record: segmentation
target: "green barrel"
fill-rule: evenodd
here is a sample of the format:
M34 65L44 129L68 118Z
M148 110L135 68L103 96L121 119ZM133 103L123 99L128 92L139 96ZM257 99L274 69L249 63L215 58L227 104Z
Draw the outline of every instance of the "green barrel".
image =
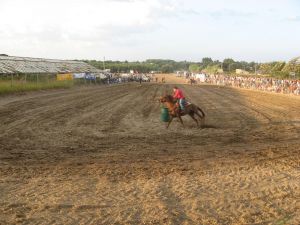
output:
M169 122L170 118L168 108L163 108L165 107L161 108L161 121L165 122Z

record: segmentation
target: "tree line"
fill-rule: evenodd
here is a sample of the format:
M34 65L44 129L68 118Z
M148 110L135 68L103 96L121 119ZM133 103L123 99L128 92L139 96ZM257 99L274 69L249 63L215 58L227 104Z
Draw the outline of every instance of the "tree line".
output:
M169 60L161 59L149 59L141 62L139 61L132 62L124 61L113 61L109 60L104 62L103 61L89 60L83 60L86 62L95 67L99 69L110 69L112 73L129 73L131 69L140 73L149 73L152 71L156 71L164 73L172 73L176 71L188 71L196 73L199 72L216 73L221 72L223 73L234 74L238 68L251 74L260 74L283 78L286 78L290 76L295 74L295 76L300 77L300 63L296 59L289 61L291 62L278 61L267 63L261 63L241 61L236 61L231 58L227 58L222 61L216 60L211 59L213 58L205 57L200 62L180 61Z
M104 62L103 61L89 60L85 60L83 61L99 69L110 69L112 73L129 73L131 69L140 73L149 73L152 71L156 71L164 73L172 73L175 71L183 70L186 71L188 70L191 63L186 61L178 62L171 60L153 59L149 59L147 60L142 62L138 61L133 62L123 61L113 61L109 60Z

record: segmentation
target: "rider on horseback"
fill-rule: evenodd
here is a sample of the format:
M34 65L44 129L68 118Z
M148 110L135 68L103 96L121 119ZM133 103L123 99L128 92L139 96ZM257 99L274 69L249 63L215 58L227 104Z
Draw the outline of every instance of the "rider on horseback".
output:
M177 101L179 104L179 109L182 111L184 111L185 103L186 103L185 98L181 89L180 89L176 86L175 85L173 89L174 93L173 98L176 99L177 99Z

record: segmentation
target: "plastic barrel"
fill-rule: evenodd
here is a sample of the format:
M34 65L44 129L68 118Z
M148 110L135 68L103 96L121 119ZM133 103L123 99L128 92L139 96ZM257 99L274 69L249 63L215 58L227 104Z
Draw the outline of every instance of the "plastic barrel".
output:
M161 111L161 121L164 122L169 122L170 118L168 108L162 108Z

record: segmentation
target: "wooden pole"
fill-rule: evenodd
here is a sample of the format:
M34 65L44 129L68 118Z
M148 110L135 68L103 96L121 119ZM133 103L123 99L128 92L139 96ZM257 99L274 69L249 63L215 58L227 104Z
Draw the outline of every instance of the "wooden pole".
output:
M13 74L11 74L11 88L13 85Z

